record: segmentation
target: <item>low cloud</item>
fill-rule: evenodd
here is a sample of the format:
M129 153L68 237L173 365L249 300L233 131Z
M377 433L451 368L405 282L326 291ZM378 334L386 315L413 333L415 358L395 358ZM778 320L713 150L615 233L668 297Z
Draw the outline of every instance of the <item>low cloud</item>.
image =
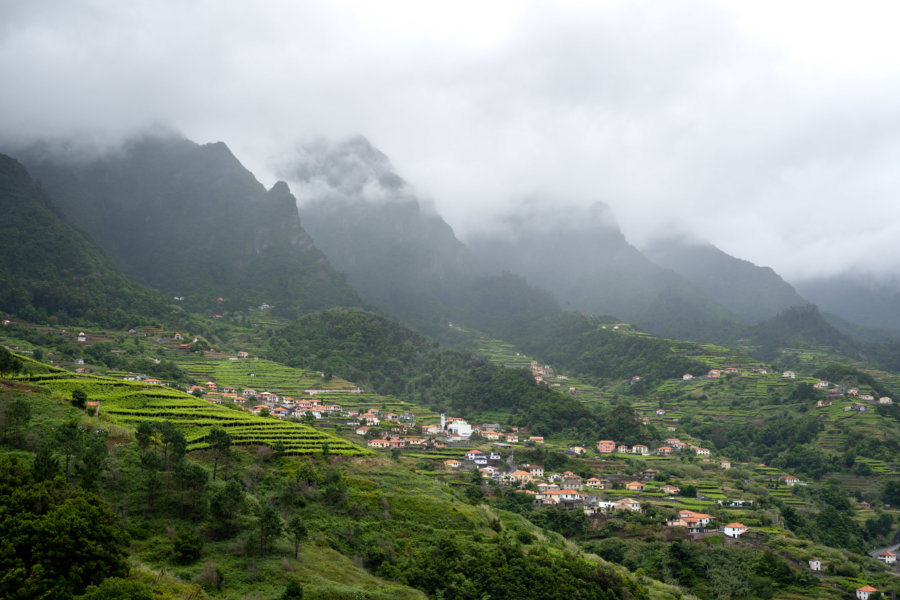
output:
M900 270L900 204L894 200L900 142L900 45L891 27L898 16L882 3L858 3L852 10L809 2L709 2L497 3L336 2L319 5L273 0L259 4L163 0L62 2L39 0L0 7L0 135L5 143L40 137L76 137L103 149L156 123L171 127L199 142L223 141L268 185L279 175L271 159L296 149L298 140L364 135L388 157L413 194L433 198L437 209L463 237L522 208L524 199L539 199L553 212L605 202L634 244L674 230L712 241L726 251L798 278L852 269L889 274ZM391 196L390 185L362 190L368 197Z

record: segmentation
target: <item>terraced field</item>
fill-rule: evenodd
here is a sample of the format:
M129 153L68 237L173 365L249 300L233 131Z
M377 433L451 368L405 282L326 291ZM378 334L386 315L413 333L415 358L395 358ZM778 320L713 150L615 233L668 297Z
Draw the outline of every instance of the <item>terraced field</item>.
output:
M176 425L187 438L189 452L207 447L206 438L213 427L222 427L227 431L235 445L273 445L277 442L283 443L287 454L296 455L321 453L326 443L331 454L352 455L372 454L369 450L350 443L340 438L305 425L256 416L250 413L215 405L169 387L94 376L80 376L64 373L41 374L19 378L68 396L76 389L83 389L91 400L99 400L101 412L127 424L136 425L141 422L169 421Z

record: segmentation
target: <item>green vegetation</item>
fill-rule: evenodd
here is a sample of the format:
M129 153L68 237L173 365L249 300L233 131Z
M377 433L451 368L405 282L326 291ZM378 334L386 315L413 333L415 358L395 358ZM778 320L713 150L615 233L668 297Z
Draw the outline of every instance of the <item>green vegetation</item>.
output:
M19 379L69 396L76 390L83 392L90 398L100 402L100 411L122 422L137 425L144 422L152 424L164 422L174 424L184 434L189 452L210 447L210 434L217 428L223 428L228 434L232 444L253 446L282 444L286 454L320 453L326 443L332 453L352 455L369 454L368 450L356 446L334 436L302 424L257 416L247 412L209 403L192 395L163 386L91 376L67 376L63 374L24 375Z
M360 311L335 309L305 316L282 330L269 343L268 357L292 365L332 372L383 394L410 400L437 410L473 417L488 411L501 411L507 415L507 421L527 425L540 436L572 427L590 437L597 425L596 417L574 398L537 386L528 372L497 366L473 355L445 350L417 333L377 315Z

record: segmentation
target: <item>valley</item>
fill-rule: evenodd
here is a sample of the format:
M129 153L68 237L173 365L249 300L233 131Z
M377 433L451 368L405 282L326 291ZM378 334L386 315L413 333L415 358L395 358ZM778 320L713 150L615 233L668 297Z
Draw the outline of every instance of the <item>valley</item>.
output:
M169 134L133 141L118 155L71 163L33 147L0 162L0 199L9 210L0 263L0 482L0 526L13 533L0 560L0 595L12 598L451 598L778 598L844 598L870 586L887 596L900 590L891 554L876 555L896 539L900 511L900 372L893 335L847 324L806 302L775 273L709 248L670 242L643 252L630 244L599 206L558 246L560 233L517 222L516 237L463 244L396 174L388 159L362 138L285 171L293 186L322 194L299 206L284 182L265 189L223 144L199 145ZM104 524L60 534L68 521ZM90 556L60 550L81 545L98 553Z

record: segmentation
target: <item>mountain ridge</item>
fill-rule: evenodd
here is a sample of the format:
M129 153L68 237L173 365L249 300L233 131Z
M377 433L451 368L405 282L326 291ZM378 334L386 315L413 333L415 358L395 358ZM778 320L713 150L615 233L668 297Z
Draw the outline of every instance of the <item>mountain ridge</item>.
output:
M201 145L175 135L138 137L125 144L121 151L81 161L66 161L40 147L22 148L17 154L43 182L51 198L63 214L98 242L127 276L174 296L184 296L197 307L215 308L218 296L224 308L243 309L249 304L267 303L289 314L341 304L361 305L358 295L340 278L301 226L295 200L283 181L266 190L222 142Z

